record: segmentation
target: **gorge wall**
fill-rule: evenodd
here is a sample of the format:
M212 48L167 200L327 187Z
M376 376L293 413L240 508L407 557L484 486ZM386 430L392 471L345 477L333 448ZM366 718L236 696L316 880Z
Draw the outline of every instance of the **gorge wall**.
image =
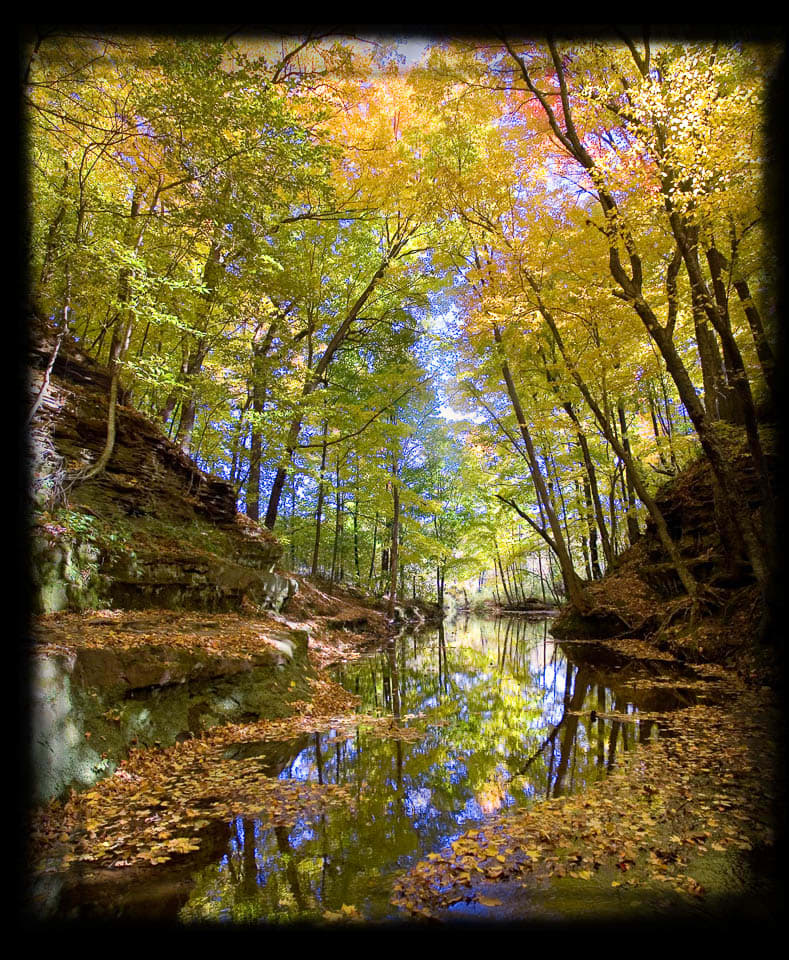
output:
M245 605L278 610L296 587L295 581L275 571L283 549L273 535L236 512L236 494L230 483L204 472L164 435L162 428L134 410L123 390L118 397L116 446L106 469L94 478L64 491L70 474L97 461L106 440L109 373L73 346L63 343L58 353L45 395L30 428L30 478L33 509L30 542L32 605L34 613L105 608L128 609L160 608L189 610L234 611ZM37 336L30 348L30 402L39 391L55 342Z
M572 607L566 606L552 628L556 636L584 634L596 637L643 637L682 660L720 663L734 667L744 674L775 678L780 669L774 638L777 610L780 605L776 584L761 591L746 560L727 550L720 533L721 516L716 508L712 470L706 460L700 457L659 489L655 499L684 561L700 586L702 601L693 608L651 522L647 524L639 540L620 555L602 580L585 584L592 609L585 617ZM738 476L741 501L757 524L762 494L744 438L733 431L727 445L729 462ZM778 461L769 426L764 431L764 441L771 473L777 475ZM764 537L774 536L774 531L761 531Z

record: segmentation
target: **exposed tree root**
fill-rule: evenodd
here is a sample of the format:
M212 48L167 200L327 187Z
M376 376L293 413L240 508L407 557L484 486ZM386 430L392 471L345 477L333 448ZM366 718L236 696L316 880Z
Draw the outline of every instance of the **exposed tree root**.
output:
M701 585L694 596L684 595L672 603L667 613L662 619L656 633L663 633L677 621L688 624L689 629L693 629L702 619L718 612L724 606L727 596L725 591L706 585Z

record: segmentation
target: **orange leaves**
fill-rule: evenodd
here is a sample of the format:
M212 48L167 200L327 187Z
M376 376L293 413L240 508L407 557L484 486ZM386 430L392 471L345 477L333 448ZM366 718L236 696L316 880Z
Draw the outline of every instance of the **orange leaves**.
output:
M343 154L338 169L340 193L347 193L349 187L355 191L354 203L365 209L373 208L381 212L401 208L413 213L431 190L431 183L423 174L423 167L435 118L418 99L407 78L388 74L379 74L346 86L342 110L336 111L326 124L327 133L342 149Z

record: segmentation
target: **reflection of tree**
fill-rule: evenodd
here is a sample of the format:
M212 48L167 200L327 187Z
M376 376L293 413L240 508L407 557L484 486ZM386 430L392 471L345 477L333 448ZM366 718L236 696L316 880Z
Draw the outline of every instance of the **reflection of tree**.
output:
M397 660L396 642L390 640L387 650L387 660L389 668L391 699L391 706L395 719L399 721L401 714L400 681Z
M375 659L371 657L369 661L374 705L376 714L378 712L379 706L376 674L375 669Z
M336 910L344 903L379 902L383 911L388 903L388 874L436 848L466 823L491 808L523 798L558 795L605 771L606 724L599 720L587 750L578 741L583 708L605 710L605 690L590 667L575 667L548 638L545 624L512 618L488 628L484 644L476 622L456 625L458 644L450 645L443 627L413 645L411 636L390 642L367 661L344 665L345 687L358 687L362 713L384 705L399 726L409 714L425 713L436 723L426 725L424 738L415 742L381 738L380 733L359 728L353 739L330 743L329 735L313 734L290 773L323 785L341 783L354 786L355 809L333 808L310 821L258 832L257 857L259 915L312 915L318 908ZM226 866L215 870L212 895L233 904L232 879ZM237 877L251 876L252 861L244 849L245 867L236 870ZM528 775L514 785L508 776L519 771Z
M256 900L258 895L258 875L256 858L255 835L255 820L245 817L242 821L242 838L241 875L237 882L238 900Z
M438 670L437 697L440 703L443 693L449 693L452 687L447 667L447 652L444 625L442 621L438 628L437 644L438 654Z
M655 721L641 718L639 721L639 743L645 743L651 739L652 732L655 727Z
M566 685L565 693L566 713L566 718L561 738L560 755L552 792L554 797L560 796L565 790L565 779L571 754L575 748L579 719L576 711L580 711L583 706L590 684L588 677L588 670L584 665L576 670L572 694L569 698L569 681Z
M284 826L275 826L274 831L279 852L285 862L285 872L290 889L299 911L303 912L305 908L305 901L299 881L296 861L290 843L288 829Z
M313 736L313 740L315 749L317 776L318 783L322 785L324 781L323 776L323 765L319 733L315 732Z
M609 739L607 771L611 771L615 763L617 739L621 729L623 733L623 748L627 751L627 743L625 737L626 727L622 730L623 726L622 721L614 720L612 723ZM614 702L614 710L618 712L623 712L626 706L620 695L615 695Z
M604 766L605 756L604 752L605 748L605 729L602 721L597 721L597 763L598 769L602 770ZM606 695L604 687L599 684L597 686L597 712L601 713L605 712L606 706Z

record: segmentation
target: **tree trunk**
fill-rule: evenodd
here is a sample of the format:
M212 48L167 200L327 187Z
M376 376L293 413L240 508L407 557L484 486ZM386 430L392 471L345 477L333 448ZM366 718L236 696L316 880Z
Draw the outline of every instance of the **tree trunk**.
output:
M505 43L531 93L538 99L554 133L570 155L592 176L598 200L609 227L609 271L621 290L616 293L636 311L661 353L721 487L723 508L741 535L755 576L762 589L766 589L772 564L746 509L738 500L736 479L728 465L673 341L673 329L676 316L676 271L681 261L685 263L692 290L707 311L708 317L721 338L724 353L738 377L736 384L743 398L750 393L746 377L740 382L739 352L720 322L715 307L711 302L699 270L694 237L687 234L679 214L674 208L672 198L673 173L669 163L664 166L662 188L664 204L681 259L674 258L670 271L669 320L663 328L643 296L643 267L632 236L612 194L608 191L592 157L582 143L574 124L563 62L553 40L548 43L558 81L562 108L561 121L544 93L533 82L525 62L505 39ZM674 547L664 523L656 523L660 537L685 585L695 589L695 584ZM658 151L662 161L666 161L664 132L658 128ZM751 424L745 419L750 443L758 445L758 433L754 438ZM631 273L625 269L620 253L623 245ZM761 459L757 452L754 459L761 476ZM640 490L636 487L639 496L652 512ZM638 67L645 75L646 67L642 64Z
M394 618L394 611L397 595L398 562L399 558L398 551L400 508L399 485L398 487L396 461L393 461L392 470L392 490L393 512L391 547L389 561L390 583L390 592L388 614L390 620Z
M733 285L741 302L750 328L763 377L767 386L771 400L775 395L776 391L775 368L775 357L764 328L760 314L751 296L748 284L745 280L734 281Z
M546 487L532 439L507 361L503 359L501 363L501 368L507 389L526 449L531 477L540 500L544 508L552 533L558 560L571 602L581 613L588 609L589 604L574 568L559 520ZM501 348L502 342L501 331L496 323L493 329L495 341Z
M108 405L106 438L103 450L95 464L75 476L72 482L83 482L101 473L110 461L114 448L116 433L116 414L120 366L128 351L133 330L134 320L133 310L129 304L131 299L131 268L123 267L119 273L119 311L113 329L109 357L110 383ZM131 202L130 217L126 232L127 245L135 255L142 245L146 223L137 229L137 219L139 214L142 191L137 183L134 190ZM158 191L154 198L154 205L158 195Z
M506 580L500 555L497 546L496 548L496 558L501 578L503 590L507 601L508 606L512 607L513 603L509 592Z
M317 576L321 533L322 511L324 495L324 479L327 449L326 444L328 425L328 420L324 418L323 431L323 439L321 460L320 477L316 513L316 526L314 544L311 568L311 576Z
M603 576L599 561L597 542L597 528L595 524L595 519L589 480L587 475L583 480L583 490L586 507L587 526L589 533L589 544L591 575L595 579L599 579ZM610 550L610 542L607 550Z
M368 579L368 587L372 588L374 571L375 558L377 543L378 521L378 512L376 509L374 522L373 541L372 546Z
M696 582L683 560L676 545L670 535L663 516L646 487L638 469L630 453L619 440L609 419L599 407L577 369L567 356L563 340L551 312L543 304L538 289L535 285L540 311L546 321L565 363L588 406L597 420L606 439L627 470L636 493L652 517L660 540L685 589L689 596L695 596L697 588ZM694 392L693 396L697 406L701 407ZM655 321L658 331L664 331ZM641 304L646 305L642 299Z
M353 323L356 319L390 264L402 251L411 235L398 239L391 247L367 285L355 302L332 337L318 362L302 388L302 398L305 399L318 387L337 352L344 342ZM273 529L275 525L282 491L290 462L297 445L303 417L297 416L291 423L286 442L285 454L281 464L276 473L270 496L264 523L268 529Z
M343 501L341 489L340 464L340 459L338 454L336 469L336 506L334 539L330 580L334 583L338 578L339 566L338 561L340 542L342 534L342 523Z
M625 474L627 479L626 486L626 491L628 508L626 518L629 539L631 545L635 544L641 536L637 518L635 514L636 504L635 494L631 472L626 469ZM625 415L624 404L620 397L617 404L617 408L621 433L622 445L628 456L632 457Z
M359 510L360 488L360 462L357 454L356 461L356 468L354 500L353 525L353 534L354 556L355 579L357 584L361 583L360 565L359 558L359 543L358 522Z

